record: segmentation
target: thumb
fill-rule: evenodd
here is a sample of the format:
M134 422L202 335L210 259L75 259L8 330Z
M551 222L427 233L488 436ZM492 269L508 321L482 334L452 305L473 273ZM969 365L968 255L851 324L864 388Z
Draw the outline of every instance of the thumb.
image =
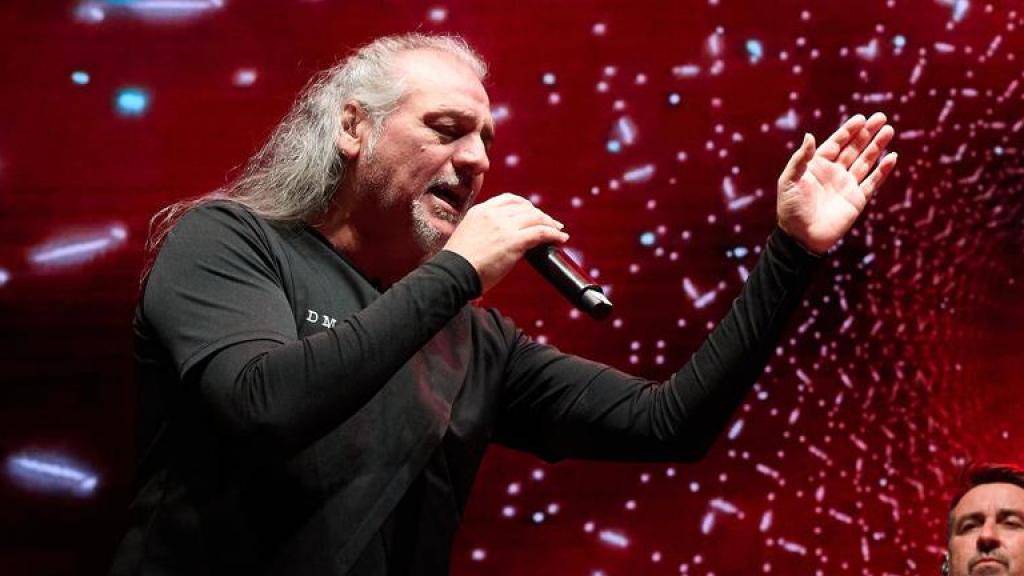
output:
M809 162L813 157L816 149L814 136L809 133L805 133L803 141L800 146L794 153L789 160L781 175L780 180L781 183L794 183L798 182L806 170Z

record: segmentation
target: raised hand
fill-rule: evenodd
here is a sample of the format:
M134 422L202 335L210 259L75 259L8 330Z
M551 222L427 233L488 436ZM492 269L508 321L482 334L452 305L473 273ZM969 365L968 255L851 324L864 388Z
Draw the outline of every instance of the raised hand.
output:
M512 268L528 249L541 244L563 244L568 238L568 234L562 232L563 225L533 205L529 200L507 192L470 208L443 248L458 253L471 263L479 275L483 291L487 291L499 282Z
M814 137L806 133L803 143L790 159L778 180L777 214L780 227L810 251L820 254L827 252L848 231L873 195L892 171L898 157L894 151L881 157L895 133L883 113L876 113L866 120L860 113L847 120L826 142L816 149Z

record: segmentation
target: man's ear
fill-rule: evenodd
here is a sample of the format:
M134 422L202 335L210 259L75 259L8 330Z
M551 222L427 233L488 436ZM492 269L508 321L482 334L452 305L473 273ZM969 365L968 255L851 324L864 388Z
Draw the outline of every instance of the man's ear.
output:
M368 115L360 104L354 100L346 103L341 112L341 125L335 139L338 150L342 156L349 160L355 159L363 147L370 132L370 123Z

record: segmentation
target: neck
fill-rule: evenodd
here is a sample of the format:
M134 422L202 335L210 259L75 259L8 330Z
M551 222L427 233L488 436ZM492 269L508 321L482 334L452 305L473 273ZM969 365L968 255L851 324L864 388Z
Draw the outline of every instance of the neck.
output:
M329 242L336 251L344 255L371 281L385 290L424 262L424 257L415 244L381 224L395 216L382 213L375 202L358 202L354 195L340 189L324 217L315 227Z

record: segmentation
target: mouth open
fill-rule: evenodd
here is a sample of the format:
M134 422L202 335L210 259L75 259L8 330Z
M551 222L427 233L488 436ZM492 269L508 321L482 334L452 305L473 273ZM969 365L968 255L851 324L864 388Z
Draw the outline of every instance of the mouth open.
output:
M443 183L439 183L430 186L426 191L447 205L455 215L460 216L468 203L469 192L460 186Z

